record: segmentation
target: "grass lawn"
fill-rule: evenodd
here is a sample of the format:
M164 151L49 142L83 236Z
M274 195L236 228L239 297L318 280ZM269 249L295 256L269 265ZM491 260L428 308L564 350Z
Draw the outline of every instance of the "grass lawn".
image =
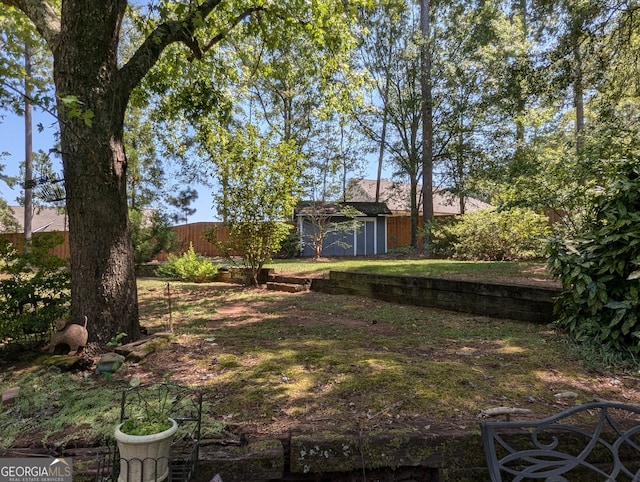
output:
M0 392L17 385L21 388L16 405L4 406L0 414L0 447L53 447L93 444L111 433L119 415L119 395L134 375L145 381L168 380L200 388L205 394L205 437L238 439L242 433L252 438L295 432L333 431L363 433L428 427L436 433L476 430L480 410L503 405L532 409L532 417L546 416L568 405L588 401L596 397L640 404L640 384L637 378L620 373L597 373L586 370L582 363L572 356L569 343L551 327L411 306L403 306L359 297L314 293L281 293L220 283L194 284L145 279L139 281L141 323L153 333L173 328L173 334L155 343L156 351L138 363L129 363L127 370L108 378L93 372L99 351L89 349L84 355L86 367L66 372L45 366L49 356L37 351L0 351ZM395 262L406 270L434 263ZM449 269L472 268L465 263L441 263ZM562 392L573 392L577 398L556 398ZM503 263L492 264L493 269L504 268Z
M275 269L276 273L283 274L317 277L327 277L330 271L353 271L365 273L414 276L442 277L500 282L540 284L558 284L546 269L544 262L488 262L418 259L387 259L383 258L369 259L344 258L315 261L311 259L283 260L275 260L264 267Z

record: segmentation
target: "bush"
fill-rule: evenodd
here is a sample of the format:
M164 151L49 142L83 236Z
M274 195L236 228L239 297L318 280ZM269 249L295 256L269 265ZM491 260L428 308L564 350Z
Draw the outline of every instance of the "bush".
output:
M212 281L215 277L217 273L217 268L212 261L201 255L195 253L192 243L187 251L180 256L172 254L168 256L167 262L157 268L156 273L158 276L176 279L183 281L201 282Z
M68 315L70 300L70 274L67 261L49 253L51 248L63 242L62 237L56 233L37 234L33 239L29 252L20 250L5 238L0 238L0 271L6 275L0 282L0 340L18 340L28 335L43 335L51 330L56 320Z
M454 245L457 241L457 237L454 233L453 227L460 222L462 218L458 216L445 216L433 220L426 226L423 234L429 241L429 247L431 254L446 258L454 256Z
M514 208L501 211L491 209L474 211L463 215L454 220L436 221L427 228L434 253L465 260L524 260L541 258L544 254L546 239L550 232L547 218L529 209Z
M134 248L134 260L136 265L138 265L149 262L162 251L171 252L176 250L180 245L177 233L171 227L168 218L165 214L155 212L150 215L148 219L140 211L134 210L129 211L131 230L131 235Z
M548 266L553 274L562 279L563 291L556 304L558 324L568 330L579 343L601 347L606 351L634 356L640 354L640 327L638 318L640 303L640 173L637 167L631 166L626 169L606 192L602 191L595 196L590 207L588 218L572 239L554 238L550 241Z
M296 229L291 229L287 237L281 242L280 247L278 251L274 256L275 258L282 259L289 259L299 257L301 256L302 248L302 242L300 234Z

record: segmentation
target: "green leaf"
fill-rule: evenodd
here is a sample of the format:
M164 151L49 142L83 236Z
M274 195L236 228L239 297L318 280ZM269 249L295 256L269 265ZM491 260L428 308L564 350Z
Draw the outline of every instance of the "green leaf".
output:
M634 316L629 316L622 326L621 330L624 335L628 335L633 327L637 324L637 320Z
M634 271L628 275L626 279L629 280L633 280L640 279L640 270L636 270Z
M63 104L66 107L70 109L74 109L84 104L78 99L78 97L74 95L66 95L64 96L60 96L59 99Z
M92 126L92 120L94 116L94 115L93 111L89 110L88 110L86 111L85 111L82 117L85 124L90 127Z

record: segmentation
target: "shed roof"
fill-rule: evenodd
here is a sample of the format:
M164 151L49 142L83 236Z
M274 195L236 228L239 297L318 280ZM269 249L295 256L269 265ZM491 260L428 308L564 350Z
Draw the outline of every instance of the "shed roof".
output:
M390 216L392 213L384 202L361 202L357 201L341 202L300 201L296 207L294 216L310 216L314 215L337 216L345 215L345 206L356 210L355 215L359 217L367 217Z

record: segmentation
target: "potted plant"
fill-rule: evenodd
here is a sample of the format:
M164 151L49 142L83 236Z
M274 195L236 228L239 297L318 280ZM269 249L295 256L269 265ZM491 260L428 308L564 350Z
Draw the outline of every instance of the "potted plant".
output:
M132 379L131 388L123 397L122 416L123 421L116 426L114 433L120 455L120 470L118 482L144 482L163 481L168 477L170 448L174 435L178 429L176 421L170 417L173 401L163 384L156 387L141 387L139 379Z

